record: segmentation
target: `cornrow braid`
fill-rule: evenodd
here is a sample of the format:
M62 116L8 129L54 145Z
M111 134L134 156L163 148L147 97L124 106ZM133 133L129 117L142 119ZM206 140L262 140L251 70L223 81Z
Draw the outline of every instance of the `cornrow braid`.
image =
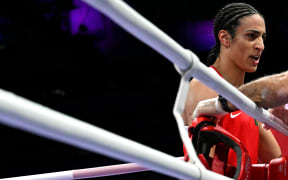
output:
M214 19L214 36L216 40L216 44L215 45L211 50L208 55L207 61L206 63L208 66L213 64L217 58L219 54L220 50L220 42L218 38L218 34L220 30L226 30L230 34L233 39L235 36L236 27L240 25L240 19L246 16L257 14L261 15L263 17L255 8L248 4L244 3L231 3L222 8L216 15Z

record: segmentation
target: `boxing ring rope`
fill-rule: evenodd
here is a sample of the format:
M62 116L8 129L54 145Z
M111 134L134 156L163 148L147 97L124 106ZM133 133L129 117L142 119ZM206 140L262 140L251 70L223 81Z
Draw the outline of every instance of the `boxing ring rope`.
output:
M53 110L49 108L33 102L9 92L0 89L0 121L4 124L36 134L41 136L94 152L102 154L110 157L128 162L134 162L157 172L181 179L199 179L203 177L206 179L223 179L223 176L217 174L209 171L204 174L200 172L199 168L195 165L184 162L172 156L143 145L100 128L59 112Z
M40 174L36 175L32 175L17 177L9 178L5 178L2 180L71 180L91 178L95 178L102 177L118 175L131 173L148 171L151 169L146 168L135 163L127 163L125 164L113 165L100 167L83 169L74 170L58 172ZM177 159L185 160L183 159L185 158L181 157Z
M224 176L206 170L200 162L188 137L181 115L183 111L186 98L189 86L189 78L193 77L198 79L209 87L213 89L226 98L246 113L260 121L265 123L283 133L288 135L288 129L287 125L264 109L259 107L253 102L225 80L219 77L211 70L199 61L198 57L190 51L184 49L168 36L122 1L120 0L84 0L84 1L108 16L114 21L136 37L154 49L175 64L176 68L182 75L178 92L173 110L181 137L188 151L189 156L193 159L192 163L187 163L169 155L112 133L77 119L35 103L4 90L0 90L0 121L4 124L34 133L47 138L52 139L94 152L99 153L121 160L129 162L134 162L152 170L180 179L231 179Z
M73 180L80 179L93 178L109 176L125 174L139 172L148 171L149 169L143 167L137 164L133 163L126 163L128 164L123 164L107 166L100 167L94 168L83 169L67 171L58 172L41 174L36 175L22 176L20 177L6 178L2 180Z

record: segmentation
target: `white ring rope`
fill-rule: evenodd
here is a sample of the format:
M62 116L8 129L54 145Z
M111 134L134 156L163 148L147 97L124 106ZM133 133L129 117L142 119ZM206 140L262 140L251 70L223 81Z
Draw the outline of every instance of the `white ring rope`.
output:
M2 180L74 180L79 179L94 178L110 176L125 174L132 173L147 171L151 170L149 169L141 166L135 163L127 163L125 164L113 165L100 167L92 168L82 169L67 171L49 173L33 175L16 177L10 178L5 178ZM177 159L185 160L183 159L185 158L181 157Z
M4 124L36 134L47 138L52 139L94 152L103 154L110 157L128 162L134 162L157 172L181 179L200 179L200 170L195 166L182 161L172 156L143 145L87 123L59 112L53 110L8 92L0 89L0 121ZM218 175L215 173L212 172L204 174L208 177L222 179L223 176Z

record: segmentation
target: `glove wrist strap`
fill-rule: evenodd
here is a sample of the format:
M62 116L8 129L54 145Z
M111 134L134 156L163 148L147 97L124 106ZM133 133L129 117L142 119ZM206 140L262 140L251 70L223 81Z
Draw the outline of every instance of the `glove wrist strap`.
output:
M218 100L222 106L223 110L227 112L234 112L232 111L231 110L228 106L228 102L227 101L224 97L219 94L218 96Z

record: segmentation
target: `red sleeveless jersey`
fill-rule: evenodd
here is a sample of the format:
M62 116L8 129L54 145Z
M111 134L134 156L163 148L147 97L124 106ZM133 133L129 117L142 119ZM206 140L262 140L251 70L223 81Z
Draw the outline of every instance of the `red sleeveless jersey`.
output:
M226 115L220 120L219 125L236 137L237 137L244 146L246 149L250 157L253 164L256 164L258 160L258 155L259 133L259 129L257 121L240 110L232 112ZM234 151L230 150L228 159L228 163L232 165L232 166L236 166L237 159L236 154Z
M238 110L227 114L220 120L219 125L229 132L233 135L237 137L247 150L253 164L257 163L258 159L258 155L259 133L259 129L257 121L253 118L249 116L242 111ZM228 159L228 163L232 165L232 166L236 166L237 159L236 154L234 151L230 150ZM222 76L213 66L209 66L213 69L222 77Z
M281 133L280 132L273 129L271 129L271 130L279 145L281 149L282 155L283 156L288 156L288 146L287 144L288 136L285 135Z

